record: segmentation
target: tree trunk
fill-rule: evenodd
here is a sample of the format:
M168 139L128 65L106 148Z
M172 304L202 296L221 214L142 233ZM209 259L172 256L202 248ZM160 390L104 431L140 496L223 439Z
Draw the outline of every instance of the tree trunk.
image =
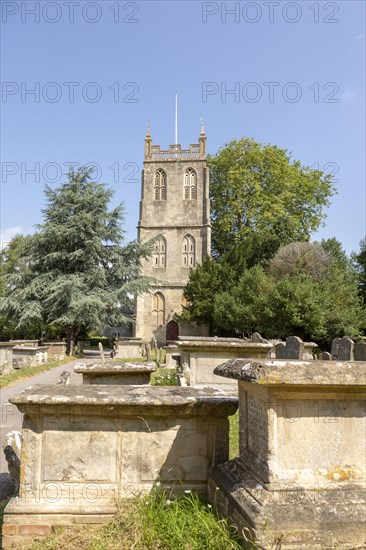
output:
M67 354L71 356L73 355L77 337L80 331L80 327L73 325L68 328L67 333Z

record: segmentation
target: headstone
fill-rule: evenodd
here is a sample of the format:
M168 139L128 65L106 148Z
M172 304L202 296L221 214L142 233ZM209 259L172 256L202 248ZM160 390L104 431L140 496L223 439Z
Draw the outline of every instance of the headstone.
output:
M342 338L334 338L332 342L331 351L332 358L333 360L337 360L339 356L339 350L341 339Z
M286 340L286 359L302 359L303 357L304 348L304 344L302 340L298 337L296 336L289 336Z
M303 360L313 360L314 358L314 349L318 347L316 343L312 342L304 342L304 347L303 354L301 358Z
M156 351L154 352L156 352L158 348L157 343L157 341L154 335L151 340L151 349Z
M147 362L151 362L151 346L149 342L145 342L145 346Z
M268 343L268 341L263 338L260 333L256 332L254 332L251 338L251 342L254 343Z
M286 357L286 346L284 343L280 342L281 343L276 344L275 349L276 359L285 359Z
M328 352L321 352L319 356L319 360L332 360L332 355Z
M343 361L353 361L354 357L354 341L349 338L345 336L343 336L340 342L338 360Z
M103 346L101 342L99 342L98 346L100 354L102 364L103 363L105 363L104 350Z
M70 383L70 372L66 371L63 371L60 376L57 382L57 384L62 385L69 385Z
M355 343L354 346L354 360L357 361L362 361L366 362L366 343L362 342L363 343Z

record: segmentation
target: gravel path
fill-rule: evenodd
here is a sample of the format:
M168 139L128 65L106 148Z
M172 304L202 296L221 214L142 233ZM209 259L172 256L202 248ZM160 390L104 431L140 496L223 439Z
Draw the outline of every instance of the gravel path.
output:
M10 385L0 389L0 405L1 409L0 428L0 500L5 499L11 490L12 486L5 458L2 447L5 435L12 430L21 431L22 419L22 415L15 406L9 403L9 398L32 385L39 384L48 384L55 385L61 373L66 370L71 373L71 379L70 383L74 385L80 385L82 382L82 375L74 373L73 369L76 363L81 362L95 362L95 357L93 358L83 358L71 361L48 371L38 374L32 377L15 382Z

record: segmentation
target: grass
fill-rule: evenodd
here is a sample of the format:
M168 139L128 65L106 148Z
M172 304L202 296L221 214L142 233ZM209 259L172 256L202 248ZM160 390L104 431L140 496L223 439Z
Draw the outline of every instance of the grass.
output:
M151 384L157 386L177 386L177 373L175 369L158 368L151 376Z
M225 519L219 519L210 506L194 493L188 492L174 500L170 493L155 488L149 495L142 495L126 500L117 503L117 512L111 522L103 526L74 526L70 528L59 530L52 536L23 548L29 550L75 550L141 550L241 550L240 539L237 529Z
M68 363L74 359L73 357L68 357L63 360L51 361L35 366L22 367L8 374L0 376L0 388L7 386L18 380L29 378L41 373L52 369L63 364Z

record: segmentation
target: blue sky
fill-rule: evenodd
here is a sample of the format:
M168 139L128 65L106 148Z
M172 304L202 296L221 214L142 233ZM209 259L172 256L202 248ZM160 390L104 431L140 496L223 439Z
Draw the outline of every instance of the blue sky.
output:
M214 153L227 141L246 136L287 149L301 162L335 173L337 192L327 213L326 225L313 238L337 237L349 253L356 249L365 231L365 94L364 83L365 61L365 5L364 1L318 2L255 2L145 1L139 2L109 1L54 1L26 2L1 0L2 9L1 186L1 229L3 243L17 232L32 232L34 225L42 221L44 182L54 187L64 182L68 162L98 163L98 177L115 189L114 203L124 202L127 211L126 226L128 240L135 238L140 194L140 174L143 158L143 141L149 119L154 143L166 148L174 139L174 94L179 93L179 141L184 147L197 141L200 129L200 119L204 117L209 152Z

